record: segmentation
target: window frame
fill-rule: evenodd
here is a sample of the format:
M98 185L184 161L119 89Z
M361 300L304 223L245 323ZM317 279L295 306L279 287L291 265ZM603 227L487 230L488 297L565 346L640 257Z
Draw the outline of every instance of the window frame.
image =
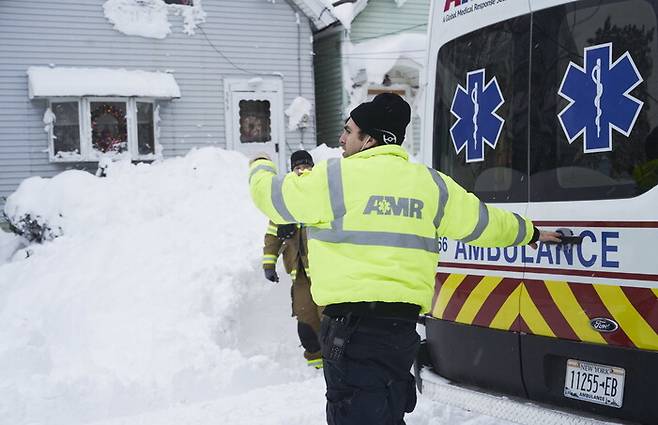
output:
M80 153L76 155L69 155L65 158L57 157L54 151L54 124L48 128L49 162L57 163L98 162L103 155L93 149L92 144L91 111L90 102L101 102L126 103L127 152L132 160L153 160L159 158L158 147L159 143L158 136L158 124L155 120L158 106L156 99L147 97L90 96L82 97L56 97L48 99L48 107L52 112L52 104L57 103L78 102L78 119L80 143ZM150 103L152 107L152 112L154 152L149 154L139 155L138 134L137 103Z
M81 98L75 97L60 97L48 99L48 108L54 115L53 104L62 103L70 103L77 102L78 106L78 118L79 142L80 152L76 155L72 154L65 158L57 157L54 147L54 128L56 124L56 121L49 126L47 131L49 144L49 161L55 163L60 162L64 163L71 162L80 162L84 157L83 136L82 109Z

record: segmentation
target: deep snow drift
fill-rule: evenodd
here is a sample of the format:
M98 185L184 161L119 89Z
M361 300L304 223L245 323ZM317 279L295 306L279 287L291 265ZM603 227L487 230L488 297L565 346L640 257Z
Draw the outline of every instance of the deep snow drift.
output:
M206 147L181 157L148 164L113 163L104 179L79 171L66 171L50 179L32 178L25 181L5 205L8 216L29 213L62 234L51 242L29 245L6 257L20 245L20 239L0 232L0 425L40 424L69 425L96 422L107 424L220 424L224 425L259 424L306 425L324 423L324 383L319 372L305 367L295 332L295 320L290 317L289 280L280 268L281 282L275 285L263 279L260 262L266 219L250 203L247 184L247 159L239 153ZM421 399L415 413L409 416L408 425L451 423L488 424L495 420ZM322 147L312 152L316 160L339 155L339 150Z

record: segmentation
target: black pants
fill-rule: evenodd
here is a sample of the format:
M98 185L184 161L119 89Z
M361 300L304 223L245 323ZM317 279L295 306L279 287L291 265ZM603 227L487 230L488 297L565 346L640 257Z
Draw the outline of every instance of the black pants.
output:
M324 373L327 389L326 397L327 401L326 412L328 425L404 425L404 413L413 411L416 401L414 378L410 370L417 353L420 339L415 330L415 321L386 318L362 317L331 318L323 315L320 337L323 345ZM349 336L342 338L345 342L341 358L333 360L330 352L337 327L345 326L347 322Z

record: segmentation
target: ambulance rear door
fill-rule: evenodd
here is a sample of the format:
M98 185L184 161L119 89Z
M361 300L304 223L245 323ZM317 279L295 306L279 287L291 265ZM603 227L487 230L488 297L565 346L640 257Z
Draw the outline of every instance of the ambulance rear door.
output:
M658 237L658 61L657 18L658 0L614 0L556 1L532 1L533 10L530 91L529 208L527 214L543 230L557 230L576 237L573 245L545 245L524 259L525 277L520 307L523 336L521 342L524 381L530 398L645 422L646 417L658 417L654 390L658 376L655 352L658 348L658 258L655 247Z

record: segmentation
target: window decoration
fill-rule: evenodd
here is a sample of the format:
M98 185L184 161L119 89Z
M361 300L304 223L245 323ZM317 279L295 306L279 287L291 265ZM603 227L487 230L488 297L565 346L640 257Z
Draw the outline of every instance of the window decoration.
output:
M90 102L91 112L92 148L102 153L115 152L120 153L127 150L127 138L128 140L126 113L126 103L118 102Z

